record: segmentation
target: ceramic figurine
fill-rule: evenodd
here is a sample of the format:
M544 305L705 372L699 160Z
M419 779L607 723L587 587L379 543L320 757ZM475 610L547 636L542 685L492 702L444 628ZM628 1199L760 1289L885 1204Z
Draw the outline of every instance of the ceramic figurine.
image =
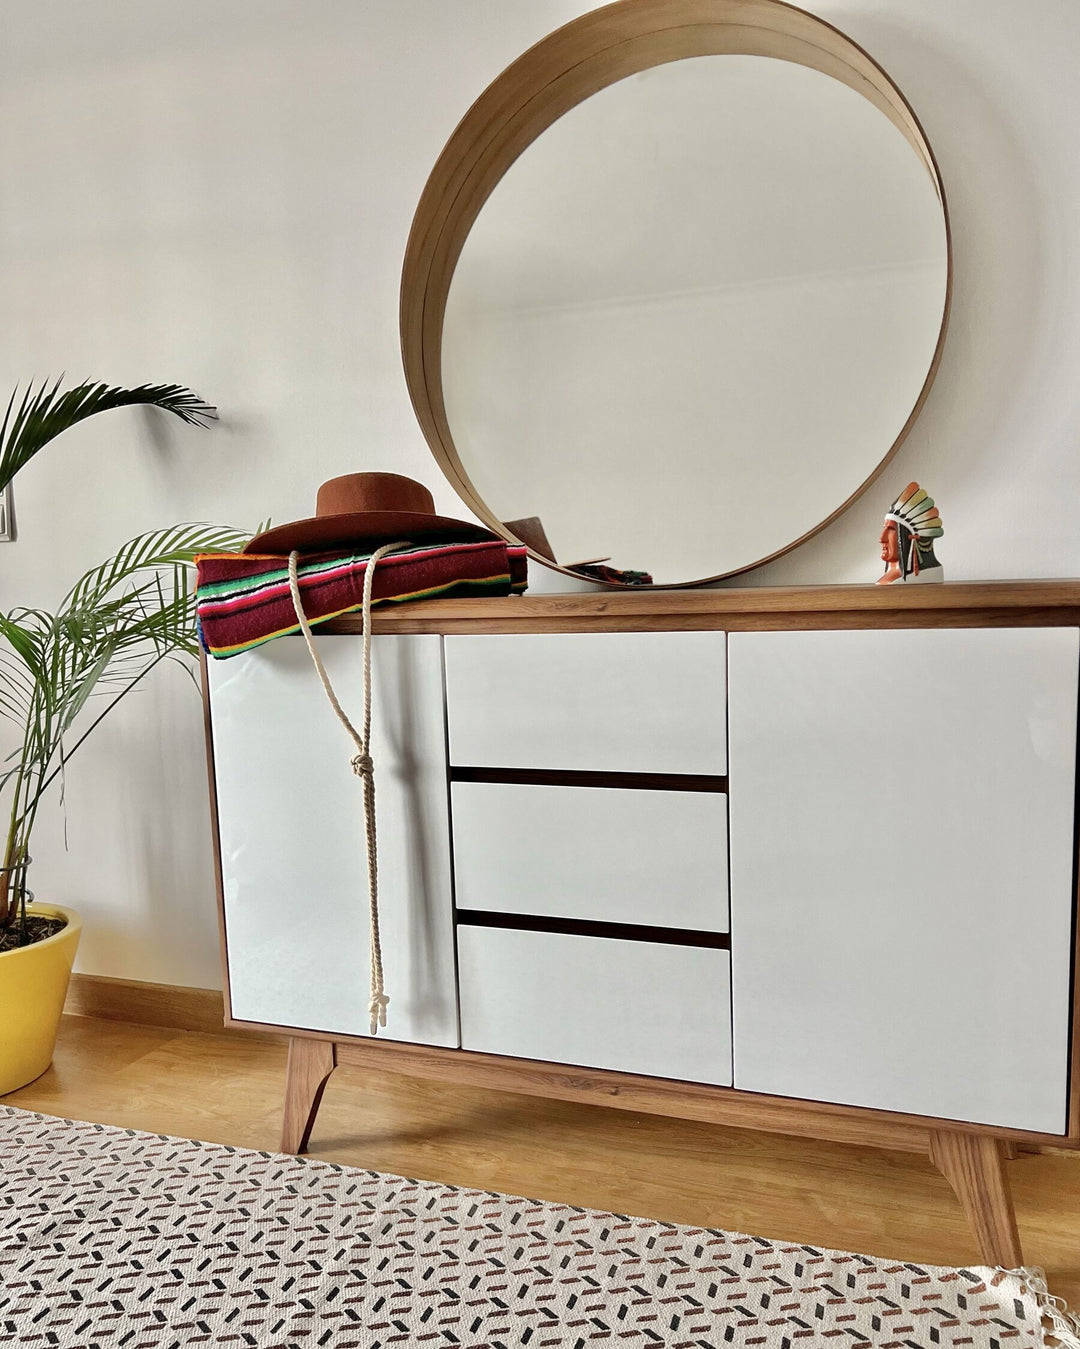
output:
M882 559L886 565L885 573L878 580L877 584L890 584L897 581L926 583L943 581L943 569L934 552L934 540L944 533L940 514L933 501L916 481L908 484L887 513L880 537Z

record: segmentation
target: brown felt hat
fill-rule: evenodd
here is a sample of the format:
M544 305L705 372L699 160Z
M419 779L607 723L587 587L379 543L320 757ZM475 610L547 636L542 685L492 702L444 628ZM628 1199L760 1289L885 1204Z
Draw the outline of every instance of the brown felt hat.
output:
M406 476L383 472L364 472L344 475L323 483L318 490L315 517L274 527L254 537L244 546L244 553L276 554L328 552L357 545L374 547L390 542L467 542L497 539L497 535L479 525L436 515L430 490Z

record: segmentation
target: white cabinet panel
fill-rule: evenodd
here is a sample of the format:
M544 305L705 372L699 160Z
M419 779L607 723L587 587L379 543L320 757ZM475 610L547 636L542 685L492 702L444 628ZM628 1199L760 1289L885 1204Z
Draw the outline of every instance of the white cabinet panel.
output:
M716 632L460 635L445 638L447 693L451 761L459 766L699 774L722 774L726 771L725 634Z
M452 791L456 895L458 908L714 931L727 929L727 805L723 793L468 782L455 782Z
M469 1050L724 1085L731 1083L729 955L725 950L464 925L458 931L462 1047Z
M1029 629L744 633L730 636L730 823L735 1085L744 1089L1050 1132L1065 1130L1072 913L1078 642L1076 629Z
M208 663L232 1008L235 1018L358 1035L369 1031L368 903L361 784L351 771L352 745L333 714L301 640L286 637L228 661ZM457 1044L445 743L440 638L436 636L379 636L373 642L373 753L376 775L383 952L389 1003L387 1038L445 1045ZM361 642L359 638L326 636L315 640L344 708L358 720L361 712Z

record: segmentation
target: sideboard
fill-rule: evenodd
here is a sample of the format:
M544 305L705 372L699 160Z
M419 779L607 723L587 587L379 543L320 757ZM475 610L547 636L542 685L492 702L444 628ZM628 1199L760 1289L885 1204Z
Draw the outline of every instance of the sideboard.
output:
M1080 581L618 592L415 603L374 613L374 731L388 1028L377 1039L367 1035L367 899L362 813L348 748L299 639L285 638L205 669L209 766L229 1025L277 1029L290 1037L282 1150L304 1150L328 1075L342 1062L698 1120L928 1153L957 1190L986 1262L1022 1263L1004 1162L1017 1143L1080 1147L1075 974L1077 709L1080 666ZM360 621L347 618L320 629L319 649L345 707L360 696Z

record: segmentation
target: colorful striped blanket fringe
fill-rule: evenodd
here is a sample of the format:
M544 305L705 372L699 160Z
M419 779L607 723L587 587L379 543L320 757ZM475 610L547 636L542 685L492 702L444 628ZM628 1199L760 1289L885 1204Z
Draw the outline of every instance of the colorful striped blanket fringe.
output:
M210 656L221 659L240 654L275 638L300 631L290 593L287 558L255 554L213 553L198 556L196 603L200 642ZM373 605L444 596L508 595L524 592L527 584L527 548L486 539L480 542L432 544L405 549L379 560L373 577ZM298 575L305 613L312 627L361 608L364 575L372 550L304 556L299 560Z

